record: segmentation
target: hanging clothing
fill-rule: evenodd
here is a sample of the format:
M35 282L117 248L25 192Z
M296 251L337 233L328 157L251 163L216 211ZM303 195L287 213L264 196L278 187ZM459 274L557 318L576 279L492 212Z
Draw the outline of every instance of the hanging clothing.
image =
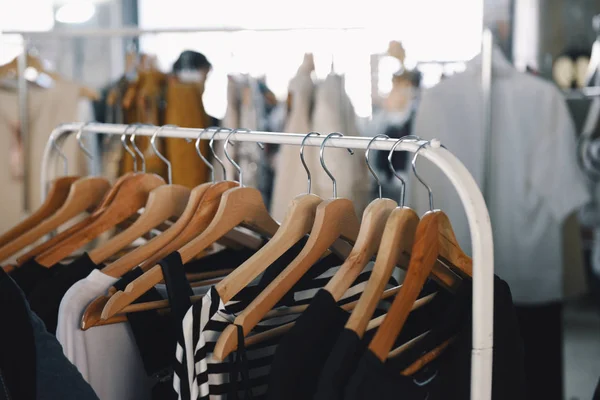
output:
M495 271L510 284L516 303L536 304L562 300L564 296L563 274L571 269L580 268L580 264L563 266L563 239L560 226L568 216L590 200L582 175L577 166L574 126L561 93L553 84L536 77L516 71L496 46L492 58L492 107L491 158L485 161L485 135L482 131L483 104L481 90L481 63L480 56L469 62L465 72L454 75L423 94L415 121L415 134L425 139L437 138L461 160L480 186L484 187L484 166L489 165L491 169L486 198L494 235ZM462 248L469 252L470 246L469 230L464 209L451 183L439 169L429 162L420 161L418 168L419 174L432 189L436 207L445 211L451 219L454 230ZM428 192L414 179L410 188L412 195L411 205L421 213L429 209Z
M282 221L289 206L291 199L300 194L306 193L307 187L306 174L302 166L296 146L281 146L276 157L275 179L273 189L273 195L270 208L271 214L277 221ZM313 97L315 88L309 71L300 68L297 74L290 82L288 90L291 98L291 106L284 132L296 133L311 132L311 115L314 101Z
M166 98L167 104L165 119L165 123L185 128L205 128L211 126L212 119L206 114L202 100L203 88L195 84L180 83L172 76L168 83ZM195 142L189 142L184 139L176 138L169 138L164 140L165 144L165 156L172 164L173 183L182 185L191 189L208 181L209 169L196 153ZM200 143L200 149L206 158L208 155L208 141L203 139Z
M80 86L69 81L55 81L51 88L29 87L28 92L28 130L29 154L25 157L21 141L18 94L14 91L0 89L0 158L5 164L0 170L0 182L3 188L3 206L0 212L0 231L5 232L18 223L26 215L23 211L23 175L22 162L28 162L29 178L28 187L30 198L30 210L36 210L41 204L41 194L40 173L44 150L53 129L65 122L79 121L80 102L88 102L80 99ZM69 161L69 175L87 175L87 168L85 158L77 143L75 135L70 135L59 146ZM49 179L64 175L64 164L55 152L47 171ZM9 165L11 159L16 161Z

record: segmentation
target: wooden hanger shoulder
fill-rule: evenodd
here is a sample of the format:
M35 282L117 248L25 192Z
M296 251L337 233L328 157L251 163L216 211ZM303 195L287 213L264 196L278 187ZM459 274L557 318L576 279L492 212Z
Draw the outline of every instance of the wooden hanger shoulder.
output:
M237 186L236 182L224 181L213 184L206 184L208 185L191 219L177 237L165 247L142 263L141 268L146 271L158 263L163 258L169 254L180 249L204 231L213 219L218 208L221 197L225 192Z
M226 302L230 300L254 279L301 239L311 230L314 222L317 207L323 200L318 196L311 194L297 196L293 200L280 227L272 238L255 254L215 286L221 298Z
M71 185L68 197L60 208L51 216L0 249L0 260L4 260L18 252L59 227L73 218L95 206L99 205L110 188L110 184L105 178L95 177L88 177L77 180Z
M451 223L447 215L443 211L438 211L437 215L439 227L440 247L440 256L444 259L450 262L450 266L455 268L463 277L465 276L472 277L473 273L472 266L472 259L464 253L459 244L454 233Z
M64 231L49 239L35 247L17 259L18 264L21 265L33 258L53 248L66 239L80 231L92 223L96 219L97 219L114 198L116 194L124 182L135 175L132 173L128 173L119 178L113 185L102 201L102 203L88 216L79 222L68 228Z
M395 266L399 264L408 265L409 256L413 243L419 219L418 215L410 208L398 207L391 212L387 220L371 276L354 310L346 323L346 328L353 331L362 337L373 314L379 302Z
M54 265L70 254L112 227L123 221L135 213L145 205L150 192L157 187L164 184L164 180L158 176L153 174L138 174L124 182L112 201L101 215L88 226L60 243L55 247L36 257L36 261L42 265L47 266Z
M178 245L182 240L185 246L187 238L192 238L209 227L219 207L221 197L230 190L234 190L237 183L226 181L220 182L208 188L203 196L198 209L192 221L190 221L184 230L168 248L169 252L155 261L156 255L149 260L153 263L143 262L142 267L146 272L129 284L124 291L120 291L114 294L104 307L102 314L102 319L107 319L119 313L122 309L131 304L150 289L163 280L163 276L161 266L156 264L160 259L174 251L179 250L179 246L174 247L173 244ZM183 260L184 263L189 262L191 260Z
M385 361L413 306L424 284L431 273L439 253L439 221L437 212L431 212L424 215L417 227L409 266L402 286L390 308L386 317L368 347L381 361Z
M161 223L172 217L180 217L186 207L189 197L190 192L189 188L179 185L162 185L152 190L149 195L143 212L133 225L112 238L107 242L101 246L89 252L90 259L96 264L103 262L134 241Z
M77 176L67 176L58 178L54 180L43 204L31 215L14 227L0 236L0 246L3 246L15 239L25 232L31 229L56 212L60 208L67 198L72 184L80 178Z
M179 235L190 221L197 209L202 197L206 191L212 184L203 184L191 190L188 202L185 209L176 222L163 233L153 238L147 243L137 248L110 264L103 268L102 272L113 277L121 277L125 273L151 257L165 247Z
M235 320L235 325L242 326L244 335L248 334L258 323L319 259L338 238L342 237L347 240L354 242L358 235L360 224L355 212L353 203L347 199L340 198L323 201L317 208L315 219L311 233L305 246L300 253L285 270L280 273ZM237 332L235 326L229 325L221 335L216 345L214 353L216 359L222 360L230 354L237 347Z
M377 252L389 216L393 209L397 207L397 203L390 199L376 199L368 205L364 212L358 236L355 244L350 254L340 268L325 286L325 290L329 291L335 300L339 301L368 263L373 255Z

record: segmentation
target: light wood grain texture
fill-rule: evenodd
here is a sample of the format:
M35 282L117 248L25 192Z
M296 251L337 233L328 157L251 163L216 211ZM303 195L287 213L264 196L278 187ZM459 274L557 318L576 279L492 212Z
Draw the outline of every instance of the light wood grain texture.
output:
M86 211L100 204L105 195L110 190L110 184L106 179L98 177L86 177L73 182L70 188L68 197L60 208L52 215L28 231L23 233L16 239L0 248L0 262L22 250L47 234L57 229L64 224Z
M155 265L163 258L169 254L180 249L204 231L213 219L217 211L222 196L226 191L236 187L238 183L226 181L213 184L209 183L191 219L181 232L169 243L158 252L148 258L140 266L145 272Z
M310 231L314 222L317 207L323 200L316 195L306 194L294 198L280 227L268 243L225 278L216 287L222 300L226 302L231 299L272 264L282 255L292 247Z
M300 253L285 270L280 273L235 320L236 325L242 326L244 335L248 334L256 325L299 280L319 259L337 239L341 237L352 242L356 241L360 227L360 223L355 213L353 203L347 199L339 198L324 201L318 206L313 227L311 233L305 246ZM221 335L215 347L214 356L221 361L237 348L237 334L236 327L230 325Z
M130 173L124 175L117 180L104 198L101 204L95 209L93 213L64 231L35 247L17 259L18 264L21 265L33 258L55 247L60 243L83 229L97 219L112 201L120 189L124 182L133 177L136 174Z
M155 227L173 217L180 217L185 209L190 195L190 189L180 185L162 185L152 190L149 195L143 211L135 223L109 240L105 243L89 252L89 257L95 264L99 264L105 261L110 257L118 252Z
M345 327L355 332L358 336L362 337L372 316L396 265L407 265L414 240L415 233L419 222L419 217L412 209L404 207L398 207L391 212L387 220L375 263L365 289L361 295L358 303L347 322Z
M59 178L53 181L47 196L44 202L35 212L15 226L0 236L0 246L3 246L17 238L22 234L33 228L56 212L60 208L67 198L72 184L80 178L76 176L69 176Z
M340 268L325 286L325 290L330 292L335 301L339 301L366 266L377 251L382 238L388 217L392 211L397 207L397 203L390 199L381 198L375 200L368 205L364 212L357 240L350 254L346 259Z
M468 264L466 255L462 251L457 243L448 218L442 211L433 211L426 214L418 225L408 269L402 288L389 309L387 316L370 343L369 348L382 362L387 357L398 335L402 330L410 309L421 291L425 282L431 273L438 257L444 257L465 276L469 276L473 269ZM452 251L447 250L450 243Z
M447 340L433 350L427 353L401 372L401 375L410 376L416 373L426 365L440 356L443 352L455 339L454 337Z
M279 227L269 214L263 202L262 195L258 190L252 188L240 187L226 190L221 197L216 213L211 213L214 217L200 235L193 239L179 250L183 263L189 262L238 225L242 225L268 236L273 236ZM128 285L125 290L112 296L103 311L102 318L106 319L118 313L125 307L133 302L163 279L161 265L156 265Z
M115 197L98 218L85 228L66 239L53 248L43 253L36 257L36 261L44 266L49 266L54 265L104 232L108 230L132 215L145 205L151 191L157 187L164 184L164 180L157 175L149 174L137 174L123 183Z

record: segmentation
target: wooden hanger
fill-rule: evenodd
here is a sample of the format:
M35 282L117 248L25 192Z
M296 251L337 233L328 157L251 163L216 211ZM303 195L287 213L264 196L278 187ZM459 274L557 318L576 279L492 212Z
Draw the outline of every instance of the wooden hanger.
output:
M19 236L18 238L0 248L0 260L4 260L30 245L47 234L53 231L80 214L100 204L105 195L110 190L110 184L105 178L97 177L88 177L77 180L72 184L67 198L62 206L51 216L43 221L33 228Z
M96 264L103 262L116 253L158 225L173 217L180 217L186 208L190 194L190 189L181 185L173 185L171 164L168 159L161 154L158 150L155 143L157 137L159 133L164 127L159 127L155 131L151 139L151 145L158 157L167 164L168 170L169 184L160 186L151 191L143 212L133 225L112 238L105 244L91 251L89 254L90 259ZM138 152L139 150L135 145L135 136L132 134L131 143ZM145 161L142 153L142 168L145 173Z
M113 277L120 277L128 271L156 255L160 258L152 262L152 266L159 260L170 253L165 253L168 249L170 243L176 243L178 237L184 236L183 231L189 225L197 226L200 222L193 219L197 212L204 195L214 183L206 183L198 186L191 190L187 204L184 211L174 224L161 234L153 238L147 243L141 246L103 268L102 272ZM200 150L200 137L204 131L198 137L196 141L196 149L199 156L211 171L212 178L214 176L214 172L212 164L203 156ZM134 143L134 137L130 140ZM182 243L178 248L184 245Z
M262 194L257 189L246 187L237 187L228 190L222 194L217 210L210 223L203 232L181 248L179 252L184 264L190 261L238 225L242 225L262 234L270 237L274 236L280 225L270 216L262 198ZM161 281L163 277L160 265L154 265L151 269L129 284L126 289L113 295L103 310L102 319L106 319L115 315ZM234 165L240 174L240 186L242 183L241 169L231 158L227 152L227 145L231 135L236 131L232 131L225 141L225 153L227 157ZM220 182L223 184L231 182Z
M394 145L390 151L388 158L388 164L392 172L402 183L401 206L391 212L386 222L384 231L378 251L376 260L369 280L353 312L345 325L346 329L353 330L361 339L367 329L369 321L381 299L382 294L393 272L395 266L399 266L406 270L408 265L416 231L419 221L418 215L411 209L404 206L405 200L405 181L395 170L392 163L392 157L396 148L405 138L401 138ZM456 278L453 273L437 262L433 272L443 286L454 287L456 282Z
M36 257L36 261L40 264L48 267L57 263L98 236L126 219L134 214L145 205L152 190L165 183L161 177L153 174L136 174L124 182L116 194L113 200L97 219L85 228L66 239L53 248L43 253Z
M133 173L128 173L118 179L109 191L100 204L93 213L64 231L59 233L50 239L42 243L18 258L17 259L18 265L22 265L29 260L46 251L54 247L64 240L83 229L100 216L113 199L123 183L134 175Z
M388 217L393 209L397 207L397 203L390 199L382 198L382 186L380 181L370 164L369 157L371 144L379 138L390 138L386 135L381 134L374 137L370 140L365 153L365 158L368 168L378 184L379 192L379 198L370 203L364 211L359 233L355 244L350 254L340 268L334 275L327 284L324 289L331 293L336 302L340 300L363 270L377 250L382 238Z
M18 224L0 236L0 246L3 246L17 238L22 234L31 229L56 212L63 204L67 198L72 184L80 178L77 176L67 176L58 178L53 181L46 198L44 202L34 213Z
M315 264L334 242L340 238L353 242L357 239L360 223L356 215L352 201L337 197L337 185L335 179L326 167L324 162L323 155L326 141L333 136L343 136L338 133L331 133L325 138L321 146L321 164L334 183L334 198L323 202L318 205L315 217L315 221L306 245L290 265L275 278L235 320L235 325L242 326L244 335L247 335L308 270ZM237 345L237 331L234 325L229 325L221 335L215 347L214 355L218 360L222 360L235 350Z
M264 247L252 256L219 283L216 288L222 300L226 302L230 300L245 287L306 235L309 233L314 223L317 207L323 199L311 193L311 174L304 159L304 148L306 139L313 135L321 135L316 132L311 132L305 136L301 144L300 157L302 163L307 174L308 188L307 194L299 195L293 199L281 225L275 234Z
M452 263L454 267L460 269L462 276L472 276L472 261L469 266L467 262L468 257L460 249L447 216L441 211L433 209L433 199L431 190L419 176L416 171L416 160L421 149L429 143L427 142L420 146L415 155L412 162L413 170L417 179L429 190L430 200L430 211L424 215L417 227L411 257L406 276L401 289L391 306L385 319L370 343L369 348L381 361L385 361L395 341L402 329L412 306L422 289L427 279L430 275L436 262L440 257Z

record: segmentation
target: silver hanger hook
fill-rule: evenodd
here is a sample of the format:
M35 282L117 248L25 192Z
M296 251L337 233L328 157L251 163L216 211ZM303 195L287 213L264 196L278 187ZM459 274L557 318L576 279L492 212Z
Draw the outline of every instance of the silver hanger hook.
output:
M85 122L80 128L76 136L77 141L80 148L88 158L89 160L93 160L93 155L84 145L82 141L82 136L84 132L85 127L89 125L92 122Z
M121 143L123 146L126 152L132 157L133 161L134 172L138 173L137 164L137 159L135 154L129 147L127 143L127 133L130 128L135 127L134 123L130 125L126 126L123 133L120 138Z
M210 181L214 183L215 181L214 167L213 166L204 156L201 151L200 146L201 135L211 129L212 128L205 128L198 135L195 143L195 147L198 155L210 170L211 177Z
M139 149L135 141L136 135L137 130L142 126L144 126L144 124L136 124L136 125L130 137L130 142L136 154L141 158L142 172L142 173L146 173L146 163L145 158L142 151ZM150 125L145 125L148 126Z
M226 139L224 145L224 152L226 157L231 164L235 167L238 172L239 176L239 181L240 187L243 187L243 173L241 167L233 160L228 151L228 147L232 135L241 132L246 132L250 134L251 130L244 128L240 128L231 130ZM257 145L264 151L264 144L257 142Z
M378 187L378 192L380 200L382 197L382 185L380 180L371 166L369 157L370 155L370 149L373 142L379 138L382 138L389 139L389 136L384 134L380 134L375 136L368 142L367 148L365 152L365 158L367 166L369 170L375 179L377 183Z
M431 140L421 144L415 153L415 154L412 160L412 166L413 172L415 176L424 187L428 190L430 211L434 211L433 194L431 189L418 174L416 168L416 161L418 157L420 150L427 146L431 144Z
M400 174L398 174L393 165L392 161L393 155L397 146L401 143L408 140L413 140L417 141L421 139L416 136L412 135L408 135L403 137L396 141L396 142L392 147L388 155L388 165L390 169L394 176L400 180L402 184L401 190L400 201L400 207L404 207L405 205L406 182Z
M221 159L216 153L214 149L214 142L216 134L224 130L226 130L232 133L232 129L220 127L210 127L206 129L216 129L211 138L209 142L209 147L215 159L220 165L223 171L223 180L227 180L227 177L226 168L222 160Z
M343 134L336 132L334 132L327 135L323 141L320 147L320 162L323 168L332 181L333 185L333 198L337 198L337 181L329 170L326 166L324 160L324 150L327 140L334 136L339 137L343 137ZM351 149L347 149L352 156L354 153Z
M67 176L68 174L68 159L54 138L51 139L52 145L57 152L59 156L63 161L64 169L64 175Z
M167 165L168 177L168 184L171 185L172 183L172 166L170 161L163 155L159 151L156 145L156 139L161 131L165 128L177 128L177 125L165 125L157 128L151 138L151 145L154 151L159 158Z
M320 136L321 134L317 132L309 132L303 139L301 143L300 154L301 161L306 172L307 176L307 194L310 194L311 192L312 183L311 174L307 165L304 158L304 152L305 142L309 137L313 135L317 135Z

